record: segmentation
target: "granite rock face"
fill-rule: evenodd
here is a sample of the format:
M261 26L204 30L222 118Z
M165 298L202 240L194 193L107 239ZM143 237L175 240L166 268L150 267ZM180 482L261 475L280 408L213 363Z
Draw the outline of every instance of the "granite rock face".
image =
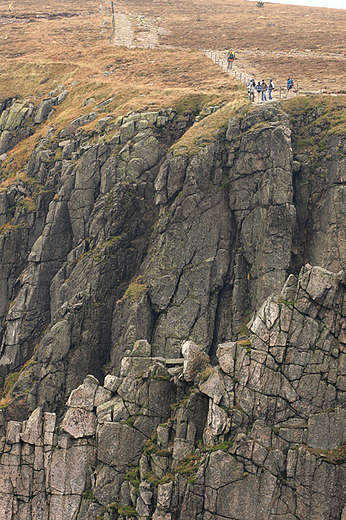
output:
M270 520L336 520L342 518L346 505L346 386L346 341L344 333L346 287L344 272L336 274L307 264L302 269L298 278L289 276L280 294L270 296L249 323L249 334L236 341L219 344L217 351L219 363L194 376L194 382L183 376L183 369L179 363L176 371L166 367L174 362L149 356L151 347L147 341L138 341L125 360L133 360L133 366L124 361L121 378L108 375L103 388L92 375L68 396L67 410L61 418L37 407L26 422L11 421L2 426L3 434L0 471L1 486L0 515L6 520L28 520L39 518L70 520L95 520L99 518L149 518L177 520L189 519ZM181 345L185 355L196 355L198 345ZM105 403L98 404L101 395Z
M152 357L149 369L140 379L136 376L125 376L119 380L118 391L105 390L92 375L87 376L81 385L71 393L67 402L67 411L59 421L55 413L43 412L41 406L35 409L26 422L8 421L1 446L0 479L1 484L0 517L5 520L27 520L36 519L73 520L77 518L96 518L106 505L115 501L125 472L138 464L145 444L159 424L167 420L170 413L170 404L176 400L176 390L168 375L164 360L159 363ZM109 392L105 403L98 405L98 396ZM119 404L126 411L126 415L119 414ZM136 356L135 347L132 359L144 359ZM108 406L108 414L103 413Z
M122 118L102 117L92 132L84 132L82 126L99 117L106 101L81 118L74 119L55 137L53 128L37 145L26 167L27 179L16 179L0 193L0 383L6 387L5 404L0 416L1 479L0 514L7 520L90 520L137 516L141 518L214 520L227 519L336 520L345 514L345 427L346 357L344 177L346 142L343 136L331 136L327 144L329 152L319 166L321 182L316 183L308 155L292 153L291 131L297 131L279 105L265 106L230 120L227 127L209 140L196 142L197 153L178 147L180 138L194 122L196 112L178 114L174 109L130 114ZM45 120L68 93L54 92L36 108L15 99L0 105L0 143L6 151Z
M10 98L5 100L0 103L0 155L5 153L13 148L16 144L34 133L34 125L40 124L47 120L50 115L54 111L54 107L62 103L66 98L68 94L68 90L60 90L58 88L56 92L51 92L47 99L43 99L36 108L33 103Z
M155 123L160 113L148 113L151 124L146 120L146 113L115 123L110 117L103 129L103 139L110 130L120 129L106 144L101 137L95 145L93 138L71 130L69 139L59 142L43 139L36 148L27 166L27 176L41 183L42 193L34 202L29 189L31 183L14 185L1 195L0 216L6 232L0 235L1 267L0 308L3 318L1 326L0 374L4 377L31 358L35 347L39 353L35 367L30 369L38 383L36 404L45 402L50 406L59 404L61 391L65 388L65 398L90 372L101 378L103 365L110 361L112 343L116 343L115 331L121 318L121 308L131 306L126 313L128 342L114 353L114 363L118 372L125 348L138 339L151 337L152 312L145 296L146 282L140 278L134 282L134 290L132 295L130 282L139 269L145 256L157 211L154 202L154 181L167 144L182 133L175 122L176 113L168 110L164 125L157 127ZM133 127L133 132L120 147L120 135L126 125ZM138 305L138 314L132 320L129 315L133 310L143 294L143 304ZM189 114L186 119L186 128L192 121ZM63 160L53 160L59 151ZM30 201L30 208L22 205L25 200ZM89 275L87 284L85 277L86 271Z
M173 359L179 357L182 341L194 341L215 360L217 344L235 336L243 326L249 313L258 308L273 291L279 289L302 253L296 254L297 237L306 225L299 202L302 196L293 180L298 161L293 161L290 124L287 116L276 105L262 108L241 119L231 118L226 132L192 156L167 152L167 146L178 140L193 122L194 113L186 114L183 122L171 108L160 112L135 113L119 119L104 118L96 139L75 128L60 143L48 137L38 144L27 166L27 176L42 184L42 191L29 211L30 185L19 181L0 195L0 218L7 231L0 235L1 279L0 291L1 329L0 374L2 379L32 358L35 346L33 375L37 388L27 409L32 410L46 401L49 407L60 406L56 397L64 389L64 400L89 372L101 379L103 365L109 363L113 374L118 376L125 351L143 337L152 344L153 355ZM339 247L340 234L331 236L322 265L337 267L335 257L327 252ZM30 386L26 369L15 392ZM305 253L304 263L309 260L309 243L302 243L299 250ZM342 174L341 163L332 180ZM338 270L344 266L340 256ZM54 160L59 151L62 160ZM317 213L323 218L324 208Z

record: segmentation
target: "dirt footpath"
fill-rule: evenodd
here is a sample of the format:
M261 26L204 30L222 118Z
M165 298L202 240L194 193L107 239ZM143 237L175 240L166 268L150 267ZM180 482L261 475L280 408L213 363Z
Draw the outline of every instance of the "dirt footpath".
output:
M138 47L143 48L151 48L158 47L160 43L160 37L169 33L161 26L159 18L147 18L142 15L130 15L126 13L118 11L115 14L115 34L113 40L113 44L126 46L130 48L134 48Z

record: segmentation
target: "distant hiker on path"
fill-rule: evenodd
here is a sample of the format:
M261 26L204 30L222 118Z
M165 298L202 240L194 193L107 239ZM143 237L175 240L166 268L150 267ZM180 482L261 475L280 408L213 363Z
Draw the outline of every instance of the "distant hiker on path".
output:
M234 51L230 50L227 57L227 61L228 65L227 66L227 70L232 69L232 65L235 58L235 54Z
M252 83L250 86L250 101L253 102L255 101L255 84Z
M257 102L260 103L260 99L262 91L262 87L260 82L258 80L258 84L256 85L255 89L257 92Z
M293 95L293 88L294 82L289 76L287 79L287 89L285 98L286 98L291 90Z
M250 99L250 88L251 84L250 82L250 78L248 78L246 84L247 89L248 91L248 95Z
M9 6L9 8L8 8L11 13L13 10L13 3L10 3Z
M272 100L272 90L276 89L275 88L275 86L271 78L269 81L268 90L269 96L269 100Z
M263 79L262 81L261 87L262 89L262 96L261 100L265 102L267 100L266 97L266 92L268 88L267 85Z
M248 95L250 101L253 102L254 102L255 90L255 84L254 80L252 80L248 79L247 83Z

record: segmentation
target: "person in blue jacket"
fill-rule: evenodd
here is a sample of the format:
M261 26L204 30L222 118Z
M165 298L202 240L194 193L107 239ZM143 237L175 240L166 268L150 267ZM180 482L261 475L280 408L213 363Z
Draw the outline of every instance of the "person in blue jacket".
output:
M287 86L286 97L288 96L289 92L292 92L293 95L293 88L294 82L289 76L287 79Z

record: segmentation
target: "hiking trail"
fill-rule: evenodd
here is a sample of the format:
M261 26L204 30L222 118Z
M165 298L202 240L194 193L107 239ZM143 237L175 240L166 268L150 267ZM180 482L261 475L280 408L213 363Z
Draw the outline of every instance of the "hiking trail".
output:
M115 11L115 33L113 39L113 45L124 46L130 48L155 48L160 46L160 36L168 34L167 30L160 25L160 18L147 18L142 15L131 16L127 13ZM237 63L237 53L231 69L227 70L227 51L199 48L206 56L214 61L221 69L246 85L247 80L253 78L257 75L253 70L251 73L242 66ZM317 94L327 94L326 90L303 90L299 88L299 82L294 78L295 82L293 90L288 97ZM275 76L272 75L275 86L275 88L272 92L272 101L276 101L286 98L286 84L281 85L275 80ZM288 56L284 51L275 53L280 57ZM255 93L255 104L260 104L263 102L258 100L257 91ZM265 51L259 51L262 56L269 53ZM260 80L257 77L256 84ZM309 50L312 55L316 54ZM269 82L269 75L266 81ZM267 96L267 102L270 101Z

